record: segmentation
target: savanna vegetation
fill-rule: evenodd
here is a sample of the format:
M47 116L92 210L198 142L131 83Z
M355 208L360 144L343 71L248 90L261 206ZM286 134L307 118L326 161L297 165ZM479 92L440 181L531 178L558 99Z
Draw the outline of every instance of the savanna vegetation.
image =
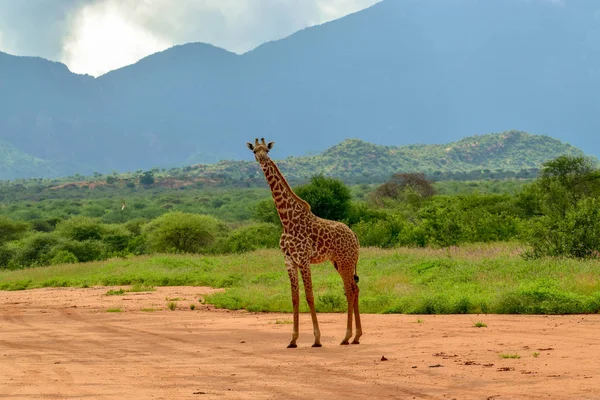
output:
M600 249L600 170L586 157L562 156L544 163L536 178L480 181L432 181L430 176L417 173L395 174L385 183L347 185L340 180L318 175L293 188L322 217L344 221L357 233L363 248L380 248L363 251L359 267L363 294L361 302L366 312L597 312L600 301L596 260ZM287 279L277 248L281 227L267 187L234 188L214 187L204 182L178 185L154 178L155 171L139 172L134 184L120 176L98 176L95 182L46 187L39 182L6 182L0 189L3 200L0 210L0 276L0 290L44 286L145 283L150 285L201 284L231 288L224 294L214 295L211 301L222 307L270 310L288 310ZM315 275L321 311L339 311L344 303L339 278L328 265Z

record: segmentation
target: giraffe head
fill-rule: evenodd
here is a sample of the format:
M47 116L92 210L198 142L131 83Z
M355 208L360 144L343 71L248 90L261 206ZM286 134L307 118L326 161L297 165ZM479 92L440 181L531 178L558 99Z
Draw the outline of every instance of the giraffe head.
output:
M268 160L268 153L275 143L273 142L266 143L264 138L262 138L260 143L257 137L254 144L248 142L247 145L248 148L253 151L254 154L257 161L261 163Z

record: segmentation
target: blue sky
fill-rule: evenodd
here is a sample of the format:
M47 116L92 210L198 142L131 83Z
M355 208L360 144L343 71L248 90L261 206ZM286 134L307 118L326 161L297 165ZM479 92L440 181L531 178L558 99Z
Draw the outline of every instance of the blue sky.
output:
M38 56L65 63L73 72L90 74L96 76L134 62L145 56L178 44L193 42L206 42L237 53L246 52L266 41L279 39L303 28L332 20L373 5L380 0L0 0L0 50L15 55Z

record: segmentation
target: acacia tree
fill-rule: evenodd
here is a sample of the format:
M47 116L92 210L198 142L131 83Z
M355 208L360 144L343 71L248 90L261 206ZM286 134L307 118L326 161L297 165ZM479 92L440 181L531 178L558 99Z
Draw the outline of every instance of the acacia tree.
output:
M322 175L316 175L311 177L310 183L293 189L298 196L310 204L312 212L319 217L327 219L340 221L346 219L349 215L351 203L351 194L349 189L341 180L333 178L325 177Z
M144 226L143 232L147 237L147 242L151 250L156 252L175 253L198 253L208 249L225 229L224 225L218 220L212 216L186 213L180 212L170 212L160 216Z
M538 257L545 256L558 256L583 257L598 256L600 251L600 172L589 159L584 157L561 156L543 164L540 176L533 184L523 190L519 197L520 205L528 214L537 216L526 229L525 238L531 247L530 256Z
M397 173L392 176L390 180L377 188L373 193L372 198L376 204L382 205L386 199L390 199L398 201L404 200L417 201L431 197L436 193L435 189L423 173Z

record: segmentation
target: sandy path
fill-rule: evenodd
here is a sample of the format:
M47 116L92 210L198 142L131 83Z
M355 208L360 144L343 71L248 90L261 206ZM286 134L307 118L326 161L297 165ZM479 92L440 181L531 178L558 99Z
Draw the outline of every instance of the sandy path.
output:
M363 315L365 334L360 345L339 346L345 325L345 314L319 314L324 348L313 349L310 316L301 314L301 333L298 349L286 349L292 325L275 323L291 319L286 314L256 314L215 310L198 302L198 297L209 292L210 288L188 287L169 287L146 293L130 293L120 296L104 296L108 288L70 289L45 289L0 293L0 398L7 399L401 399L600 399L600 315L560 316L465 316ZM177 311L166 310L167 298L179 298ZM521 359L501 359L501 353L519 354ZM473 321L487 322L488 328L475 328ZM122 313L105 312L108 307L121 307ZM141 308L157 308L155 312L143 312ZM195 311L189 309L191 303L198 305Z

